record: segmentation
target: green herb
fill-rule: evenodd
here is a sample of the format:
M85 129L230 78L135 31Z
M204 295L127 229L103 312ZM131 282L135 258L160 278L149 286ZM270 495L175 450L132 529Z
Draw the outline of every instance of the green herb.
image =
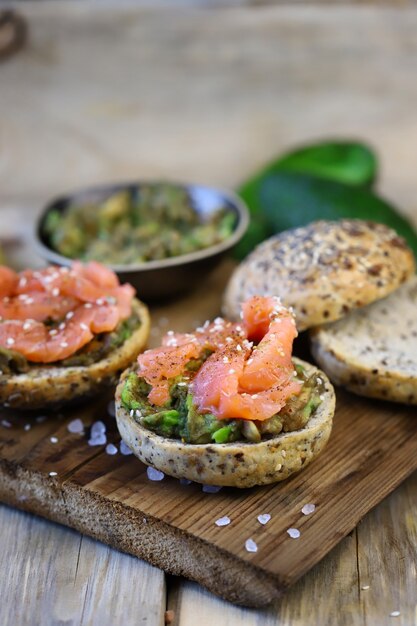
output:
M369 147L359 142L339 141L328 141L308 145L287 153L273 161L243 184L238 191L250 210L251 222L247 232L234 251L238 259L245 257L260 242L276 233L320 219L356 218L385 223L394 229L405 238L417 254L417 236L409 222L397 212L396 208L371 191L370 187L377 177L378 167L377 157Z

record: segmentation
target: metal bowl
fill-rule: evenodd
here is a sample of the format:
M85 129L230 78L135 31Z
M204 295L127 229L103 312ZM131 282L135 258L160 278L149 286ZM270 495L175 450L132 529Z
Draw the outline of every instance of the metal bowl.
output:
M185 188L191 197L195 209L203 219L220 208L225 208L235 214L236 221L233 233L223 242L195 252L165 259L128 265L107 265L119 275L120 282L130 282L136 289L140 298L151 300L162 299L176 295L189 290L198 285L204 278L237 243L243 236L249 224L248 210L242 201L233 193L210 187L190 184L177 184L181 187ZM49 263L62 266L69 266L73 260L62 255L53 249L45 232L45 220L50 211L65 211L69 204L99 204L113 194L125 190L133 191L140 190L141 184L150 184L149 182L138 183L116 184L91 188L55 199L46 206L37 223L36 230L36 247L39 255Z

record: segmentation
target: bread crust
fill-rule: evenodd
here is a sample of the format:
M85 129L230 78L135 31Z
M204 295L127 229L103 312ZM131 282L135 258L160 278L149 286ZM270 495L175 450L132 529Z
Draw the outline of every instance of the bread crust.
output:
M387 295L395 290L415 272L414 256L402 238L385 225L357 220L341 220L337 221L320 221L276 235L259 245L238 267L232 276L225 293L223 311L226 317L234 320L238 319L241 303L253 295L275 295L280 297L284 305L294 309L298 330L303 330L344 317L350 310L364 306Z
M239 441L225 444L187 444L175 439L164 438L138 424L121 403L121 395L125 376L129 372L125 372L116 391L116 420L122 438L138 458L146 464L177 478L184 478L203 484L244 488L281 481L308 465L324 448L330 436L335 405L335 397L333 388L326 376L320 372L324 385L323 400L305 427L297 431L282 433L273 438L256 443L244 442ZM304 366L308 376L317 371L316 367L298 359L294 360Z
M319 327L310 331L311 347L314 358L335 384L343 386L358 395L408 404L417 405L417 276L414 276L397 291L387 298L350 314L344 319L331 324Z
M20 374L0 376L0 404L6 407L27 410L60 406L96 394L107 387L115 386L121 373L144 348L148 339L150 327L150 318L148 309L141 301L134 299L133 305L141 321L140 326L122 346L113 350L104 358L88 366L72 366L64 367L44 365L31 365L29 372Z

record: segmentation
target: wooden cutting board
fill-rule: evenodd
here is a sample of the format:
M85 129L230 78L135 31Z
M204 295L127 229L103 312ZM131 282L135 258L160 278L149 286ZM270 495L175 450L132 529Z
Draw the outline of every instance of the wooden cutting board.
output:
M338 390L334 428L329 444L321 456L303 472L284 483L247 490L223 489L217 493L205 493L198 484L184 485L168 476L159 483L148 480L145 466L134 457L107 453L104 446L90 447L88 443L90 425L99 419L107 425L107 441L119 447L119 438L111 410L111 393L109 389L109 396L59 413L27 415L4 411L0 416L0 500L67 525L122 550L140 557L169 572L196 580L213 592L231 601L251 606L262 606L278 596L316 563L358 524L361 518L388 494L417 467L417 409L362 399ZM225 264L193 294L168 305L154 308L151 343L156 344L160 335L172 326L182 331L218 314L221 292L230 268ZM70 433L67 425L77 417L83 421L84 433ZM257 544L257 552L247 552L244 544L249 537ZM305 516L301 511L304 504L315 504L316 512ZM232 520L228 526L218 527L214 521L226 515ZM271 514L271 520L264 526L256 518L261 514ZM302 534L295 540L286 532L292 527Z

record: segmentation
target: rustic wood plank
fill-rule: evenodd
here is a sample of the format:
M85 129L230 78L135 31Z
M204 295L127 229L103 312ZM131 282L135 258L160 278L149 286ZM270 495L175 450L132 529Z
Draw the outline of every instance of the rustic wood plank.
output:
M108 626L118 623L129 625L140 624L159 626L164 625L165 597L164 576L162 572L139 560L111 549L79 534L46 521L0 505L2 536L0 547L0 558L3 565L8 563L8 574L0 576L0 593L3 600L0 604L0 623L4 626L51 626L59 623L68 626L90 626L97 624Z

